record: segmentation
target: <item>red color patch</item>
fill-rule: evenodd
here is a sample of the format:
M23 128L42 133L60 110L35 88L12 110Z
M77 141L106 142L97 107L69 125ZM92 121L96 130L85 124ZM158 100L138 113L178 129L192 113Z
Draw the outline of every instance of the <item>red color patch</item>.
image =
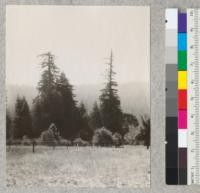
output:
M178 109L187 109L187 90L178 90Z

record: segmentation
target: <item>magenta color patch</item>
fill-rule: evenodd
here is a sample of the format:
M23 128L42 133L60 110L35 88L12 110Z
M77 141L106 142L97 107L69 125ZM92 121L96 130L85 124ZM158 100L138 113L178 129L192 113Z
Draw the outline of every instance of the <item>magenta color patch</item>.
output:
M187 129L187 110L179 110L178 113L178 128L181 129Z

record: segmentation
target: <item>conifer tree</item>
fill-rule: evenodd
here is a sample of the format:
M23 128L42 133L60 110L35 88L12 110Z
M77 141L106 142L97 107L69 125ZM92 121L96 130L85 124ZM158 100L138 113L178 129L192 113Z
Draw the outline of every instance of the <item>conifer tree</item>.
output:
M104 89L103 88L102 93L100 97L100 106L102 117L102 121L104 126L112 132L114 133L116 132L121 133L122 126L123 122L123 118L122 111L120 105L120 99L119 99L117 87L118 85L114 78L115 74L116 74L113 69L113 55L111 50L111 52L108 64L107 62L108 68L106 76L106 85Z
M34 124L35 126L39 126L41 128L34 128L35 131L39 129L40 130L44 130L48 128L51 123L56 123L57 127L60 122L60 117L61 119L63 109L61 97L57 91L57 81L59 74L59 70L54 61L55 56L49 52L42 54L38 56L42 59L40 66L41 64L42 72L41 79L38 84L38 88L37 86L39 92L38 96L34 99L34 110L35 108L34 117Z
M42 75L41 79L38 84L38 88L40 95L47 95L52 93L56 88L56 83L58 76L59 71L57 66L55 65L54 60L55 56L50 52L46 52L48 53L45 53L38 56L42 59L41 65L40 63L42 69L43 69Z
M44 129L43 121L42 106L38 97L36 97L33 102L34 105L33 106L32 112L33 126L33 134L35 138L39 137L42 132Z
M76 120L78 110L76 105L75 96L73 93L73 87L69 82L69 81L66 77L65 73L63 72L62 72L59 77L57 83L57 90L60 94L61 95L63 111L61 112L63 113L60 120L60 131L61 135L65 138L72 138L78 131Z
M94 129L97 129L102 127L103 126L102 123L101 115L97 102L95 102L93 108L90 118L91 120L91 124Z
M79 116L78 127L80 130L80 136L83 140L90 141L92 139L93 131L90 127L89 124L89 117L86 109L84 103L81 102L80 106L78 107L79 109Z
M41 132L47 129L51 123L55 123L55 124L59 131L62 137L65 138L72 139L78 135L79 131L79 125L78 120L80 120L80 115L79 110L76 105L75 97L73 93L73 86L69 82L69 81L66 77L64 72L60 73L58 68L55 64L54 55L49 52L39 56L42 58L41 64L42 72L41 79L38 84L38 96L34 100L33 117L34 131L38 137L41 133Z
M18 96L16 101L15 110L14 127L14 138L19 139L23 139L21 138L25 135L31 138L33 137L32 126L32 121L29 107L27 102L25 98L26 97L22 97L22 98Z

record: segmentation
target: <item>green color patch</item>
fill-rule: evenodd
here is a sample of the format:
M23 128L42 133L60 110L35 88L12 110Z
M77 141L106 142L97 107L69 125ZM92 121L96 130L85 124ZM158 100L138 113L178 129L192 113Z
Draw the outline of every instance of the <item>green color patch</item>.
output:
M187 70L187 51L178 51L178 70Z

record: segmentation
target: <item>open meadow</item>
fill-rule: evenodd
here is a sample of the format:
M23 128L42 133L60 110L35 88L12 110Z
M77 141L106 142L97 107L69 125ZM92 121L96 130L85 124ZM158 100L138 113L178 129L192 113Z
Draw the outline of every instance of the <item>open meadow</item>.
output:
M61 147L59 146L54 149L52 147L44 146L36 146L36 152L32 153L32 146L15 146L7 147L7 186L47 186L88 187L150 187L150 151L143 146L127 146L118 148L112 147L94 147L90 146L86 147Z

